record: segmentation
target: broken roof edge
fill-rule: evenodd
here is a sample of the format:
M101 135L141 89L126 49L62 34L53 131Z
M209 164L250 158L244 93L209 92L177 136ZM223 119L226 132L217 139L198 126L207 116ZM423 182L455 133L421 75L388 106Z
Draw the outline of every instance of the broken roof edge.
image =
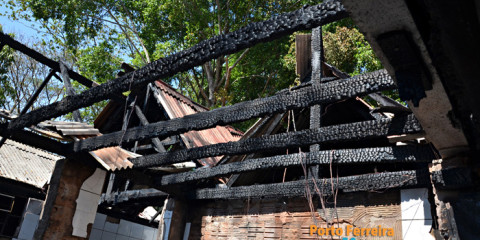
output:
M64 141L76 141L85 139L91 137L101 135L98 130L91 125L86 123L76 122L52 121L45 121L38 124L39 128L34 128L33 130L49 137ZM113 172L117 170L129 169L133 168L133 164L128 159L142 156L117 146L98 149L93 151L89 151L89 153L98 164L106 170ZM87 130L89 131L82 131Z
M190 98L180 93L170 85L167 83L161 80L156 80L155 82L155 86L161 89L168 94L177 99L183 102L193 108L197 111L209 111L210 109L194 101Z

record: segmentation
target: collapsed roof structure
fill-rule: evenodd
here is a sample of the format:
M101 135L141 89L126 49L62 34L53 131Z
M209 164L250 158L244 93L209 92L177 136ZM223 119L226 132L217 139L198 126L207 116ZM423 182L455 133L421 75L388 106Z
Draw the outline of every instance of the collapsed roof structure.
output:
M422 221L436 238L454 239L475 236L477 229L470 228L466 216L471 216L465 208L478 209L479 195L474 183L477 175L470 159L478 150L478 111L475 104L479 98L474 94L479 85L473 81L472 72L476 56L444 46L450 43L461 43L476 49L473 42L478 39L478 11L473 0L456 4L431 1L346 1L329 1L276 16L264 22L252 23L236 31L201 42L191 48L153 62L140 69L128 72L114 80L99 85L16 41L6 34L0 33L0 48L6 45L28 55L52 69L45 83L57 72L91 88L80 94L66 97L60 101L10 119L0 125L0 135L64 156L68 159L53 177L36 237L44 239L72 236L67 223L54 226L59 213L48 210L60 201L55 194L64 190L58 183L69 180L68 170L83 167L81 157L90 152L114 146L138 149L139 143L146 154L130 158L134 168L125 172L140 185L156 188L168 194L174 203L165 205L159 231L167 239L227 238L233 235L247 238L251 236L279 238L317 238L308 233L308 225L356 224L365 227L384 225L394 229L396 239L408 239L413 220ZM312 73L309 81L290 89L285 89L270 97L248 101L209 111L187 100L158 80L199 65L219 56L231 53L302 30L312 29ZM365 34L386 69L351 77L338 73L328 76L322 69L320 26L344 18L350 15ZM25 128L107 99L128 110L122 116L115 112L115 107L107 107L105 115L97 119L98 128L104 134L68 143L61 142L33 133ZM350 113L349 107L364 104L357 97L397 88L411 110L395 110L392 117L375 114L369 110L355 107L358 118L343 117ZM442 14L458 17L472 28L463 33L473 38L450 39L441 26L458 26L447 22ZM205 167L187 172L160 174L155 169L196 160ZM408 200L420 198L422 207L423 216L405 222L403 198ZM254 118L263 118L242 137L224 126ZM153 91L164 108L164 114L152 114L144 111L149 98L145 91ZM165 142L180 143L171 136L180 136L186 148L165 149ZM84 168L78 173L80 186L95 170ZM439 151L417 139L424 136ZM226 177L221 185L208 179ZM134 111L138 122L126 121ZM65 208L63 212L73 219L75 214ZM378 95L372 95L380 102L390 102ZM124 98L121 93L129 90L131 94ZM462 79L462 84L454 84L454 79ZM293 125L280 126L282 120ZM335 203L323 202L333 197ZM472 83L472 89L466 90L468 83ZM137 97L147 103L139 104ZM213 136L219 138L212 141L207 140ZM76 201L74 197L63 201Z

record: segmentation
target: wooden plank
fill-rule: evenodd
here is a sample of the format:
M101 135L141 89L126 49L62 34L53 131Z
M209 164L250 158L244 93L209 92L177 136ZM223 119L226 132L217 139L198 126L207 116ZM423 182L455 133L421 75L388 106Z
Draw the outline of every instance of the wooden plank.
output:
M62 135L66 136L77 135L75 136L82 135L95 135L95 136L99 134L100 133L98 129L92 129L86 128L88 129L62 129L59 131L63 134Z
M8 133L0 125L0 136L9 136L10 139L18 142L38 148L54 153L64 156L68 155L70 149L68 145L34 133L33 132L24 130L16 131L10 134Z
M295 42L296 64L296 74L299 75L301 81L303 82L303 79L311 73L311 58L312 54L311 49L311 35L309 34L300 34L295 36L296 37Z

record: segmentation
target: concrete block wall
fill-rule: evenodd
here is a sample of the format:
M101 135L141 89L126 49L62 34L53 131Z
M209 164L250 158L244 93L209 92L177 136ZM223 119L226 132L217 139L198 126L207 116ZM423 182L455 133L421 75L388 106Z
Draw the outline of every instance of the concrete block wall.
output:
M38 226L40 215L42 208L43 201L31 198L30 198L26 207L25 212L23 216L21 224L19 228L18 237L13 239L14 240L29 240L33 239L34 233Z
M93 175L86 179L82 185L76 202L77 203L75 212L72 223L73 229L73 236L87 237L87 228L88 224L93 223L97 209L106 175L106 171L97 168Z
M109 222L106 215L97 212L90 235L90 240L156 240L158 229L146 226L121 219L118 223Z

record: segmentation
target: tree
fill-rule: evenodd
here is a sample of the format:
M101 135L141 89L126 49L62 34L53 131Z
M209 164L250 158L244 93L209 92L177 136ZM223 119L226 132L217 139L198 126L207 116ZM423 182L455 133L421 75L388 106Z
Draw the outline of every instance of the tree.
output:
M33 17L44 25L47 30L55 35L60 35L57 30L62 29L63 39L57 38L75 55L83 48L87 48L99 41L106 41L121 53L118 57L128 57L135 66L140 67L151 61L191 46L205 39L237 29L249 22L264 20L276 14L298 8L310 1L283 1L265 0L259 1L219 0L212 1L202 0L189 1L185 0L137 1L129 0L124 1L98 0L16 0L20 10L15 12L16 16ZM254 83L253 87L244 87L242 91L247 90L247 95L253 97L271 94L273 89L286 85L283 77L293 79L293 71L286 70L281 57L288 52L288 37L280 40L227 56L221 56L187 72L178 74L174 77L166 80L197 101L209 107L216 107L234 103L242 98L237 96L239 91L232 89L232 84L243 87L242 83ZM270 54L273 50L277 51L275 55ZM258 67L252 66L253 61Z
M15 93L15 89L12 86L8 80L8 70L9 68L12 64L14 59L13 58L13 50L7 47L3 47L0 51L0 106L5 106L5 105L7 101L7 97L12 95ZM2 31L2 27L0 24L0 31Z
M48 75L49 69L40 63L21 53L14 51L7 46L0 53L1 71L0 83L2 87L0 90L0 104L1 108L11 111L11 113L18 115L44 79ZM55 102L62 98L63 94L63 84L55 78L52 78L32 106L31 109L37 108L41 106ZM16 34L15 38L36 49L46 55L51 55L46 47L43 43L28 41L20 35Z
M101 83L113 79L121 61L127 61L138 68L152 61L192 46L200 41L241 28L250 22L261 21L280 13L300 8L303 4L318 3L307 0L263 0L251 1L229 0L134 0L115 1L111 0L17 0L10 3L18 8L12 12L11 17L32 19L42 24L44 32L51 38L49 44L62 51L62 56L70 62L72 67L91 79ZM296 78L295 71L294 37L285 37L268 43L264 43L234 54L219 57L202 65L163 80L168 82L184 94L203 105L213 108L256 98L269 96L279 90L293 85ZM363 36L349 18L341 21L324 26L325 55L328 62L351 74L357 74L378 69L381 65ZM94 120L96 112L103 104L99 104L92 110L84 110L83 117Z

